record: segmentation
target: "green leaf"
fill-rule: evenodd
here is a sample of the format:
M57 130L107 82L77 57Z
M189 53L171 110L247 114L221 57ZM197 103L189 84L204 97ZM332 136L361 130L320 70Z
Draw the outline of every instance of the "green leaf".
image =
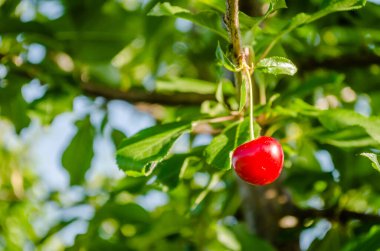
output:
M201 112L202 114L206 114L211 117L222 116L227 115L229 114L229 110L222 104L212 100L205 100L201 105Z
M284 97L293 98L295 97L302 98L314 92L316 88L320 87L327 88L330 86L337 86L342 85L345 78L345 74L335 72L323 71L324 72L319 72L308 77L302 80L302 84L297 85L293 88L290 88L282 94Z
M363 128L359 127L349 127L331 131L320 128L322 130L315 130L307 134L312 137L316 140L322 143L328 144L342 148L353 148L366 147L375 146L379 144L373 138L369 137L367 133Z
M191 124L187 122L175 122L166 124L154 126L141 131L133 136L123 141L117 152L117 163L120 169L124 170L128 175L135 176L150 175L147 169L149 165L154 165L161 161L166 157L175 141L183 134L191 128Z
M185 19L210 30L219 35L227 41L228 41L228 36L226 30L222 27L221 15L216 11L204 11L194 14L188 10L180 7L171 5L169 2L157 3L147 15L154 16L172 16Z
M71 111L74 97L75 97L75 93L70 90L66 90L63 88L52 88L46 92L44 96L34 101L30 104L30 108L33 116L38 116L40 120L43 124L51 124L55 117L62 113L66 112Z
M380 227L378 226L373 226L370 230L370 231L355 239L350 241L342 250L345 251L368 251L379 250L380 248L380 241L379 243L380 235Z
M159 3L153 7L151 11L148 14L148 15L153 16L175 16L176 14L183 13L190 13L190 11L186 9L176 6L172 6L169 2L165 2L163 3Z
M18 134L21 130L29 125L30 121L29 117L27 116L28 106L23 97L21 91L23 84L30 80L29 79L12 74L6 78L8 79L0 79L0 117L3 116L9 119L13 124ZM5 84L6 82L5 87L1 86L3 80Z
M334 12L341 11L345 11L357 9L361 8L365 5L366 1L364 0L335 0L331 1L327 1L327 5L322 9L312 14L300 13L293 17L274 38L273 38L268 46L269 47L273 48L282 37L300 26L314 21L325 16Z
M99 209L94 219L98 221L105 219L111 218L115 218L123 224L127 223L134 224L149 224L152 220L149 213L145 209L139 205L135 203L129 203L121 205L113 202L109 202Z
M232 231L228 228L222 225L217 224L216 231L218 241L228 250L241 250L241 245L236 237Z
M111 134L111 138L115 146L117 147L121 144L122 140L126 138L126 135L121 131L117 129L113 128Z
M113 186L112 190L115 194L120 192L127 191L128 193L135 194L141 193L142 189L146 187L146 183L147 183L149 179L150 178L145 176L137 177L129 177L127 176L122 179L118 180L116 184Z
M211 7L212 8L217 10L223 13L225 12L226 6L224 2L219 0L199 0L199 2L200 2Z
M294 75L297 71L297 69L295 65L288 59L283 57L278 57L277 56L273 57L265 58L259 61L256 66L256 69L261 71L265 73L276 75L283 74L290 75Z
M166 237L169 238L172 236L177 236L176 234L180 235L180 231L188 224L188 220L185 216L180 214L176 211L172 210L166 210L161 213L157 219L151 221L151 228L143 233L129 240L129 244L133 250L151 250L151 248L156 246L161 241ZM161 250L166 250L165 248Z
M62 163L63 167L67 170L70 175L70 185L79 185L84 181L86 172L91 166L91 162L94 155L93 147L93 143L95 134L95 128L91 125L89 116L82 121L77 122L78 131L77 132L64 152L62 156Z
M237 66L227 57L221 48L219 42L218 43L215 54L218 61L218 64L222 66L228 70L233 72L237 72L238 70Z
M55 226L51 227L50 228L48 232L35 243L39 245L40 245L53 236L66 227L78 219L74 218L74 219L66 220L67 221L62 221L56 224Z
M329 13L341 11L348 11L352 10L359 9L365 6L366 2L366 0L328 0L330 1L325 1L326 5L325 3L324 9L319 12L321 12L329 14Z
M333 226L326 234L323 239L316 238L311 245L308 250L313 251L324 251L337 250L341 250L343 242L344 244L345 242L345 238L343 230L338 226Z
M373 168L379 172L380 172L380 165L376 154L372 153L361 153L360 155L369 159L372 163Z
M248 119L243 121L239 121L229 126L219 135L214 138L206 148L204 152L205 157L207 163L219 169L231 169L231 153L237 146L242 144L250 140L249 129L249 124Z
M18 95L13 98L7 102L1 102L0 100L0 116L3 116L8 118L13 124L17 133L20 133L22 129L28 126L30 122L30 120L28 116L27 115L27 104L21 95Z
M219 103L224 104L224 100L223 87L223 83L221 80L218 85L216 90L215 97L216 99Z
M241 249L239 250L246 251L252 250L252 247L255 247L255 250L266 251L273 251L277 250L275 248L271 246L271 244L261 239L257 236L252 234L247 228L246 224L239 223L230 227L229 227L236 237L240 243L241 245Z
M180 178L184 178L185 174L192 172L194 170L187 170L188 168L196 166L199 162L201 156L202 158L202 153L205 147L196 147L191 150L191 152L182 154L176 154L171 156L165 160L159 163L156 168L158 171L157 180L166 186L170 189L174 188L179 184ZM193 172L191 176L193 176Z
M241 30L251 30L259 25L272 14L278 10L283 8L287 8L287 6L285 0L271 0L270 3L269 7L267 11L263 16L257 17L253 17L249 16L242 12L239 12L239 18L241 26Z
M286 1L284 0L271 0L270 3L270 8L268 8L274 11L279 10L277 9L287 8Z
M316 12L311 15L303 13L301 13L297 15L293 18L291 20L287 27L287 29L292 30L297 27L303 24L309 23L314 21L325 16L334 12L345 11L353 10L361 8L365 5L366 1L364 0L334 0L330 1L325 1L327 4L320 10Z
M170 189L174 188L178 185L179 181L180 174L183 167L186 159L190 155L186 154L176 154L161 162L157 165L157 169L159 170L157 177L158 181L165 185Z
M351 126L358 126L363 128L368 134L370 136L380 144L380 117L366 117L354 111L341 109L337 109L335 110L327 110L320 113L319 118L320 122L328 129L332 131L342 129Z

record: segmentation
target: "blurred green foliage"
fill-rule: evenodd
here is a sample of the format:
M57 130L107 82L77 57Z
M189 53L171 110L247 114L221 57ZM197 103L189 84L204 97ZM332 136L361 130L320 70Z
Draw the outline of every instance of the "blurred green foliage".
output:
M195 144L198 133L189 133L190 127L202 125L204 120L229 115L231 110L239 110L239 96L232 83L232 71L238 70L229 59L231 53L227 33L223 22L224 2L215 0L178 0L167 2L152 0L102 0L88 1L46 0L28 1L0 0L0 250L284 250L281 245L292 241L303 250L379 250L380 187L377 158L380 148L380 33L379 29L380 5L375 1L323 0L279 0L243 1L240 16L243 43L255 52L253 60L259 66L254 75L260 94L266 103L257 102L254 115L259 118L255 130L279 139L285 150L285 169L279 182L288 192L295 207L306 212L320 212L315 215L295 215L299 223L287 228L282 226L275 242L270 243L249 230L237 180L229 166L229 152L248 137L247 121L223 121L202 128L213 139L207 146ZM109 99L88 98L89 111L76 120L76 132L62 151L60 159L71 180L67 190L48 190L37 173L29 153L35 144L24 139L34 120L49 128L62 114L72 113L74 100L83 95L92 96L97 89L96 95L113 98L115 93L131 93L143 103L153 95L175 105L159 104L146 108L138 101L133 108L149 112L156 118L158 125L122 139L126 136L109 122ZM117 178L103 177L89 180L88 173L92 170L96 139L102 135L112 141L117 150L119 166L130 175ZM188 137L184 151L178 153L171 150L181 136ZM61 213L72 210L80 212L80 207L91 209L84 217ZM68 229L78 235L73 242L64 241ZM38 86L39 94L31 96L24 90L31 86ZM176 99L181 94L194 102L186 106ZM104 113L103 118L97 121L90 107ZM324 233L320 228L322 218L328 223ZM307 234L298 244L299 236L317 230L317 235ZM259 5L261 17L252 16ZM79 198L67 199L68 193L74 193ZM78 226L84 228L83 232L71 230ZM159 200L158 206L150 208L155 200Z

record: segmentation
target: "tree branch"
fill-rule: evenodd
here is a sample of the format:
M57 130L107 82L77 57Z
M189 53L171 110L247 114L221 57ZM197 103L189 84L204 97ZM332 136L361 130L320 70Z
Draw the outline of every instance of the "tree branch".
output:
M231 45L232 43L233 59L234 63L236 64L238 68L242 68L243 66L247 66L247 57L249 53L242 47L239 20L239 0L226 0L226 12L224 17L224 21L226 25L229 34ZM240 87L243 81L243 77L241 72L237 72L233 75L235 75L235 81L236 85L235 85L237 92L240 97Z
M322 210L310 209L305 209L307 210L299 209L295 209L294 216L298 217L302 221L303 221L309 218L324 218L333 221L339 222L344 224L351 220L359 220L365 222L369 222L375 224L380 224L380 215L372 214L360 213L347 210L342 210L340 211L335 208Z
M296 64L300 66L299 69L300 72L305 72L314 70L320 68L324 68L341 70L345 70L348 68L358 68L367 67L373 64L380 64L380 57L376 55L367 53L360 53L362 54L354 55L347 54L336 58L328 58L319 61L314 58L306 58ZM303 57L298 57L301 58Z
M232 46L235 62L238 66L242 66L242 60L244 60L242 47L241 44L241 39L239 23L239 1L237 0L226 0L226 13L224 17L224 20L226 24L227 29L229 33L230 39L231 44L232 42Z
M156 103L164 105L200 105L203 101L208 100L214 100L215 96L211 94L185 93L170 93L166 94L154 92L149 92L145 90L132 89L127 91L122 90L110 87L97 84L89 83L81 83L81 88L84 94L92 96L101 96L107 99L121 99L133 103L143 102L148 103Z

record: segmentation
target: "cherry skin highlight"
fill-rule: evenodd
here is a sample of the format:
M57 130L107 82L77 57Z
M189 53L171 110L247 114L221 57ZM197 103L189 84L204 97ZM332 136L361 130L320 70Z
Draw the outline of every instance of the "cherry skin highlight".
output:
M282 147L277 140L271 137L262 136L241 145L234 150L232 157L232 163L235 171L240 178L253 185L265 185L274 182L279 176L283 168L284 156Z

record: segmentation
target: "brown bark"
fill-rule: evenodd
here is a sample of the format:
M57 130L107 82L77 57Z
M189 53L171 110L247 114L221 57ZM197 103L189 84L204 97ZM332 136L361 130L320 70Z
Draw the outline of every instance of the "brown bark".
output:
M118 99L125 100L132 103L144 102L147 103L155 103L165 105L200 105L203 101L208 100L214 100L215 98L214 94L206 95L208 94L188 93L168 93L168 94L153 92L149 92L145 90L141 90L133 89L126 91L110 87L104 85L88 83L82 83L81 86L82 91L87 95L94 96L101 96L107 99Z

